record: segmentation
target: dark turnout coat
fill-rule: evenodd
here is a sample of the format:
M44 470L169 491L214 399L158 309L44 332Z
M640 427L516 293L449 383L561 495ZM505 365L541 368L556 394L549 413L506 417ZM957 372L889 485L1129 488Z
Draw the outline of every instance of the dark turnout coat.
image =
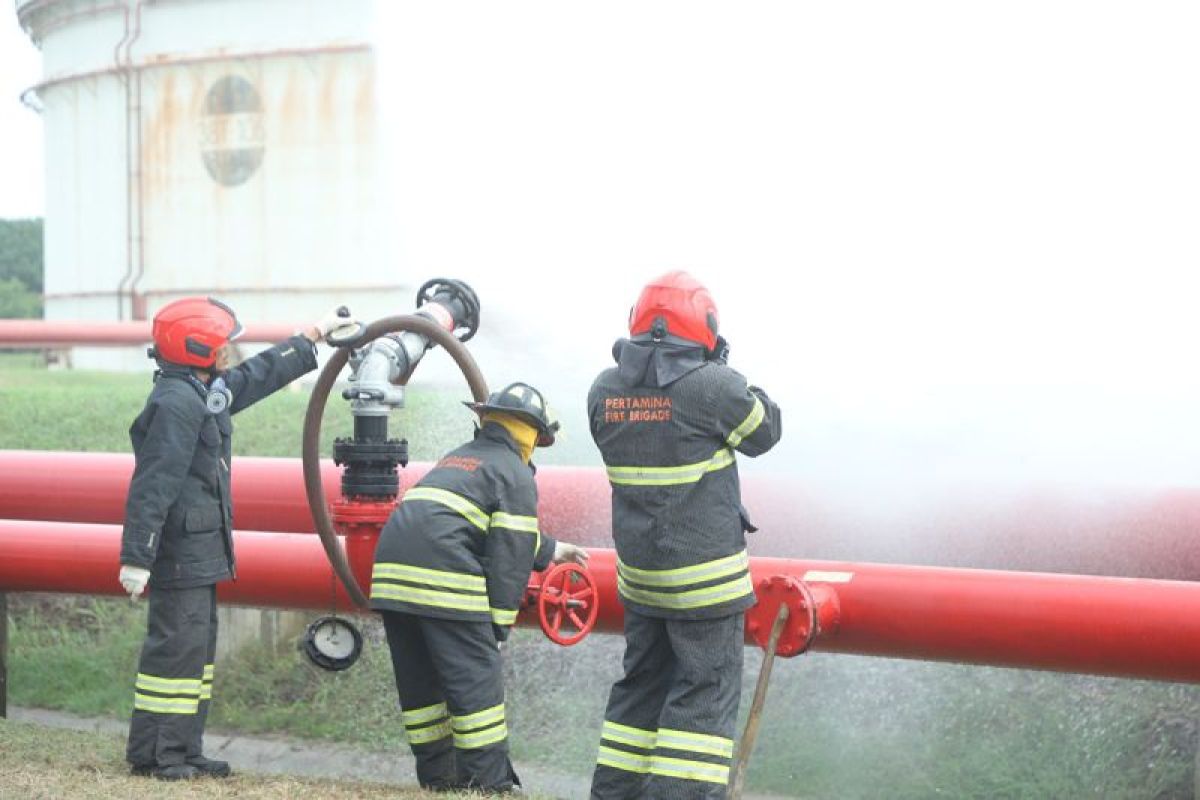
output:
M370 599L372 609L454 620L492 621L499 639L504 639L519 610L531 570L545 569L552 559L556 542L537 527L537 493L533 467L522 461L511 435L497 423L485 423L474 440L450 452L407 492L382 531L375 556Z
M764 453L780 441L781 419L779 407L763 392L726 364L704 360L701 348L621 341L615 351L618 365L599 374L587 397L591 432L603 458L612 488L612 527L618 558L618 591L624 605L644 615L673 618L712 618L741 611L754 604L744 532L754 530L741 501L735 451L752 457Z
M155 383L143 409L129 430L136 464L127 497L120 563L151 570L150 586L160 588L189 588L212 584L235 576L230 479L232 416L316 367L315 347L306 337L296 336L244 361L223 375L232 397L227 409L218 414L210 413L204 401L209 390L188 368L169 366L156 373Z

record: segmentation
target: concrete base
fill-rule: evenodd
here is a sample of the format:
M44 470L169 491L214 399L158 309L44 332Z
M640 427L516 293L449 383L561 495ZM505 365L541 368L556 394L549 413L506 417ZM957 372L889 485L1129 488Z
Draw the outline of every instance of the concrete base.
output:
M218 606L218 638L216 659L218 663L237 653L243 647L252 643L261 643L273 652L279 652L280 648L290 648L308 623L318 615L309 612L268 609L249 608L234 606Z

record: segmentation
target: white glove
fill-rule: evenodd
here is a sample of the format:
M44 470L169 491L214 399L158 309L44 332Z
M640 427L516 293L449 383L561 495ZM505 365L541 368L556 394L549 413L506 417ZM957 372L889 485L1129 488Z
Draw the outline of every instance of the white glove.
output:
M553 559L554 563L562 563L568 561L573 562L582 566L586 566L590 554L584 549L576 545L562 541L556 541Z
M332 332L340 328L359 324L358 319L350 314L349 309L344 306L340 305L330 310L319 320L313 325L320 338L325 338Z
M121 565L119 573L119 580L123 588L130 595L131 600L135 600L144 592L150 573L147 569L133 566Z

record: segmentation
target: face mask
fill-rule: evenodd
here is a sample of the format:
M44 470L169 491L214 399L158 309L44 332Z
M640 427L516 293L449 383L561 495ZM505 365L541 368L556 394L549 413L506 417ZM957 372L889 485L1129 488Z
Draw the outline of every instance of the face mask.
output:
M494 422L505 428L512 436L517 445L522 460L526 463L530 461L538 436L538 432L536 428L509 414L492 412L482 415L481 422Z

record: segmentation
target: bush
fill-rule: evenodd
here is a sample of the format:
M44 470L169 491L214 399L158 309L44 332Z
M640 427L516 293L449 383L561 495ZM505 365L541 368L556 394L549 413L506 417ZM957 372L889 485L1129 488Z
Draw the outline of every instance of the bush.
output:
M40 294L29 290L22 282L15 278L0 278L0 318L13 318L36 319L42 317L42 298Z

